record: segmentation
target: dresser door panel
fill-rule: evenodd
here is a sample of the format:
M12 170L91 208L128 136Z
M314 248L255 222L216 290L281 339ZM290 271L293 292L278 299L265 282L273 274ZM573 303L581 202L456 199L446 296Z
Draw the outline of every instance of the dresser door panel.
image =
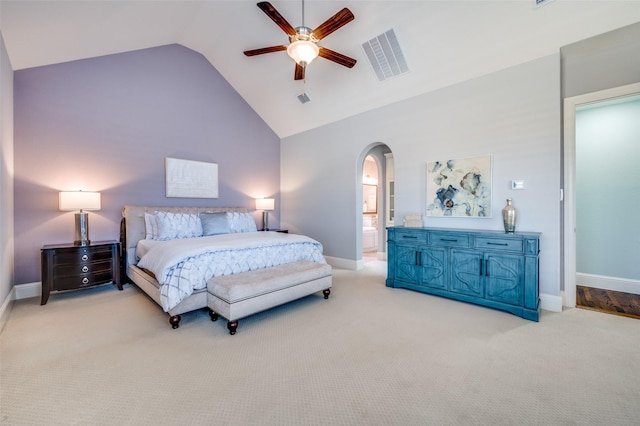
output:
M487 254L486 259L486 298L497 301L518 305L523 303L523 281L524 275L523 260L522 256L496 255Z
M446 289L446 257L446 249L436 248L432 248L428 249L423 249L420 253L421 284L427 286L442 289Z
M418 274L418 268L416 262L417 252L415 247L398 245L396 252L396 278L402 280L417 283L418 279L417 272Z
M452 250L451 255L451 262L452 260L451 271L452 277L450 290L457 293L479 297L483 297L483 257L482 253L462 251Z

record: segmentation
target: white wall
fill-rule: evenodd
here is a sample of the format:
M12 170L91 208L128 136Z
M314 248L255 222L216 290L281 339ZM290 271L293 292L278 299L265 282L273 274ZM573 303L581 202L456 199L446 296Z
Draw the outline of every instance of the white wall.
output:
M13 285L13 260L14 256L13 231L13 212L14 208L13 183L13 73L1 33L0 34L0 307L4 304Z
M577 273L640 280L640 222L637 215L640 210L640 171L637 162L640 157L640 97L633 97L634 101L620 102L582 109L576 112L576 249Z
M358 259L355 217L359 211L356 195L357 185L357 160L365 148L375 142L385 143L393 152L395 161L396 203L396 225L401 224L405 213L426 212L426 162L435 159L491 155L493 159L493 217L488 219L427 218L425 226L498 230L503 229L500 213L506 198L512 198L519 213L517 230L542 232L540 292L558 297L560 293L560 144L560 55L553 55L365 113L303 133L283 139L281 147L283 226L295 232L304 232L323 243L326 256L351 261ZM512 191L509 182L514 179L524 180L526 190Z

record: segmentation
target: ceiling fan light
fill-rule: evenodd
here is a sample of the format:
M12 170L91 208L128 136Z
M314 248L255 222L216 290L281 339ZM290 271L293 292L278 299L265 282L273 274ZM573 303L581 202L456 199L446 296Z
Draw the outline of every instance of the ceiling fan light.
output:
M288 54L297 64L302 65L303 62L306 66L317 57L319 53L319 49L317 45L311 41L301 40L296 40L298 41L291 42L287 49Z

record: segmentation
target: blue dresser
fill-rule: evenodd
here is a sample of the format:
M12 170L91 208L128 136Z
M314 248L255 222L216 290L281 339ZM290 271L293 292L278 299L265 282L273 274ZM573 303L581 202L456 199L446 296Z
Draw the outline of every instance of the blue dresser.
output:
M539 321L539 233L523 233L507 234L502 231L483 231L456 229L388 227L388 274L386 282L387 287L404 288L507 311L528 320Z

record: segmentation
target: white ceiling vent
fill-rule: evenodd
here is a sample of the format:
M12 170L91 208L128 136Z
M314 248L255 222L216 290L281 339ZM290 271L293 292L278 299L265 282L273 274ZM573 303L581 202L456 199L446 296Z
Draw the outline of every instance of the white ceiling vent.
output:
M310 99L306 93L303 93L297 96L297 97L299 101L303 104L310 102Z
M392 29L362 44L362 47L368 58L379 81L383 81L389 78L403 74L409 71L407 64L393 29Z

